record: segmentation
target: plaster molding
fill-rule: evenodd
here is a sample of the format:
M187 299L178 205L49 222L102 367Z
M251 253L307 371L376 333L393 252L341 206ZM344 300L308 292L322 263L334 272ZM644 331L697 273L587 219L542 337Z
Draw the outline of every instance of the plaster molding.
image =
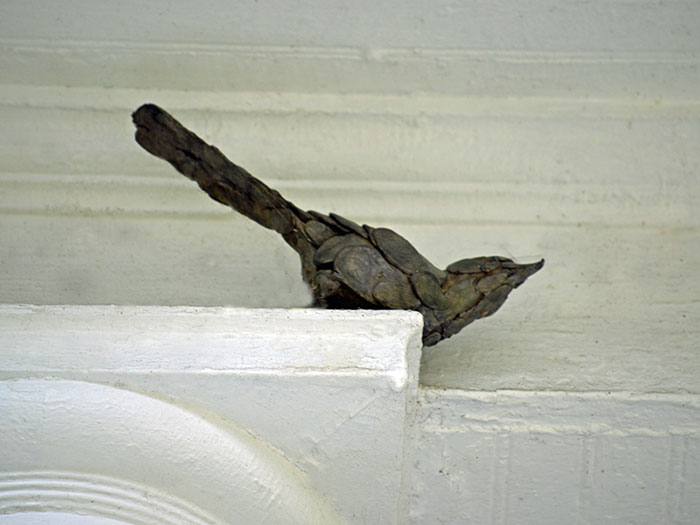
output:
M9 515L17 516L32 512L47 513L47 512L116 520L120 523L190 523L194 525L219 523L214 517L183 499L133 480L126 480L96 473L65 471L26 470L0 472L0 523L4 523L3 518Z
M16 494L18 472L40 471L104 476L128 484L134 481L153 491L155 499L179 498L223 523L280 523L397 522L407 508L406 491L421 346L422 318L417 312L387 311L274 310L230 308L0 305L0 417L5 424L0 439L0 470L10 474L10 494ZM47 496L49 482L40 475L35 484L51 511L71 511L55 502L71 499L65 493L55 501ZM20 496L20 500L9 498L6 509L38 510ZM66 480L68 493L87 489Z
M0 213L10 215L223 218L231 211L202 196L192 184L163 163L156 163L135 144L128 115L144 101L153 100L170 110L228 156L305 209L332 210L362 222L382 223L514 225L572 225L637 226L649 224L675 228L700 225L695 203L700 195L691 182L699 160L696 146L700 106L693 100L640 100L630 97L620 99L470 96L249 92L192 92L169 90L0 85L0 114L8 132L0 143L3 166L0 181Z
M0 514L42 510L94 514L108 518L145 523L230 523L234 522L293 523L335 522L339 519L326 500L311 489L304 475L262 442L230 424L215 423L172 404L137 393L89 382L42 379L0 380L0 391L3 431L0 435L3 472L0 476Z
M538 96L576 98L658 98L691 99L697 96L698 72L698 55L690 51L630 49L604 50L550 50L481 48L387 47L322 46L125 41L5 38L0 40L0 62L6 84L90 86L211 91L278 91L320 93L407 93L426 92L457 95L516 97ZM101 71L100 78L95 77L95 70Z

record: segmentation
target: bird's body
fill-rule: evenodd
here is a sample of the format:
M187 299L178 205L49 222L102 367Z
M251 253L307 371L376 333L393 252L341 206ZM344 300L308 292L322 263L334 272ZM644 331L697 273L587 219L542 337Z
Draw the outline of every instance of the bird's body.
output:
M139 108L133 115L138 143L151 153L169 162L179 171L194 181L214 199L233 208L264 226L277 231L301 258L303 279L312 287L315 306L334 308L403 309L420 311L424 319L423 342L429 346L455 334L472 321L492 314L503 304L509 293L542 267L544 261L523 265L502 257L481 257L457 261L443 270L437 268L424 257L405 239L390 229L361 226L350 220L333 213L327 215L300 209L240 167L232 163L216 148L205 143L157 106L148 104Z

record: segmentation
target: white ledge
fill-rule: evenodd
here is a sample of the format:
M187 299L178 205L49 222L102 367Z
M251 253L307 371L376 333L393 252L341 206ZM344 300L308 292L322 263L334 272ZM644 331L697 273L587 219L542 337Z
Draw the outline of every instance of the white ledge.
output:
M52 511L120 518L122 504L104 506L93 497L77 508L72 494L88 484L109 495L110 501L133 500L136 493L157 494L164 510L144 523L168 522L166 514L188 512L204 516L203 522L270 523L405 522L408 466L421 346L422 317L414 312L390 312L172 307L62 306L0 305L0 420L7 422L0 444L0 513ZM200 477L204 463L222 475L187 485L187 480ZM181 459L201 456L199 460L184 465ZM17 492L29 482L33 491Z
M333 311L314 309L265 309L140 306L50 306L0 305L0 327L3 344L2 371L58 371L63 370L147 372L183 371L196 374L219 373L253 373L338 374L392 375L398 389L405 387L407 368L406 357L403 350L411 338L420 337L422 318L415 312L383 311Z

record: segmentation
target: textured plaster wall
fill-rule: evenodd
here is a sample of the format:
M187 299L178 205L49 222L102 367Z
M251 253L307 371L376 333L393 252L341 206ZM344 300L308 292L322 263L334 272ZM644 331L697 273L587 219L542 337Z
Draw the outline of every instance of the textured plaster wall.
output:
M274 235L213 203L165 164L146 155L133 141L129 113L145 100L155 102L304 208L336 211L361 222L394 227L439 266L466 256L500 254L526 261L545 256L546 268L515 292L496 316L472 325L456 337L424 352L421 370L423 421L413 491L412 518L417 522L558 522L573 515L581 522L692 522L697 484L697 425L679 412L695 414L700 386L698 279L692 275L700 260L699 227L700 117L698 3L614 2L406 2L236 4L211 2L192 12L190 4L174 2L122 3L118 11L108 2L4 2L0 8L0 237L3 247L0 301L11 303L125 304L284 307L308 305L309 295L298 277L297 257ZM502 424L502 402L527 405ZM554 446L571 462L539 461ZM561 489L559 503L549 503L553 479ZM637 418L632 424L619 421L627 412Z

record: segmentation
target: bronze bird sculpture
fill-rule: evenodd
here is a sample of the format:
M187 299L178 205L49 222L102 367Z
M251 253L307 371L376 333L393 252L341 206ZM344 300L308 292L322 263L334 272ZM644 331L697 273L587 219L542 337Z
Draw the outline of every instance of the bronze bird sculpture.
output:
M325 214L300 209L240 167L231 162L216 148L207 144L159 107L147 103L133 113L137 142L150 153L167 161L185 176L195 181L212 199L229 206L265 227L277 231L300 256L303 278L312 288L315 306L344 309L405 309L419 311L424 319L423 344L429 346L453 335L473 321L493 314L505 301L509 293L542 267L545 260L530 264L518 264L507 258L495 256L463 259L451 264L444 270L437 268L424 257L405 239L390 229L361 226L335 213Z

